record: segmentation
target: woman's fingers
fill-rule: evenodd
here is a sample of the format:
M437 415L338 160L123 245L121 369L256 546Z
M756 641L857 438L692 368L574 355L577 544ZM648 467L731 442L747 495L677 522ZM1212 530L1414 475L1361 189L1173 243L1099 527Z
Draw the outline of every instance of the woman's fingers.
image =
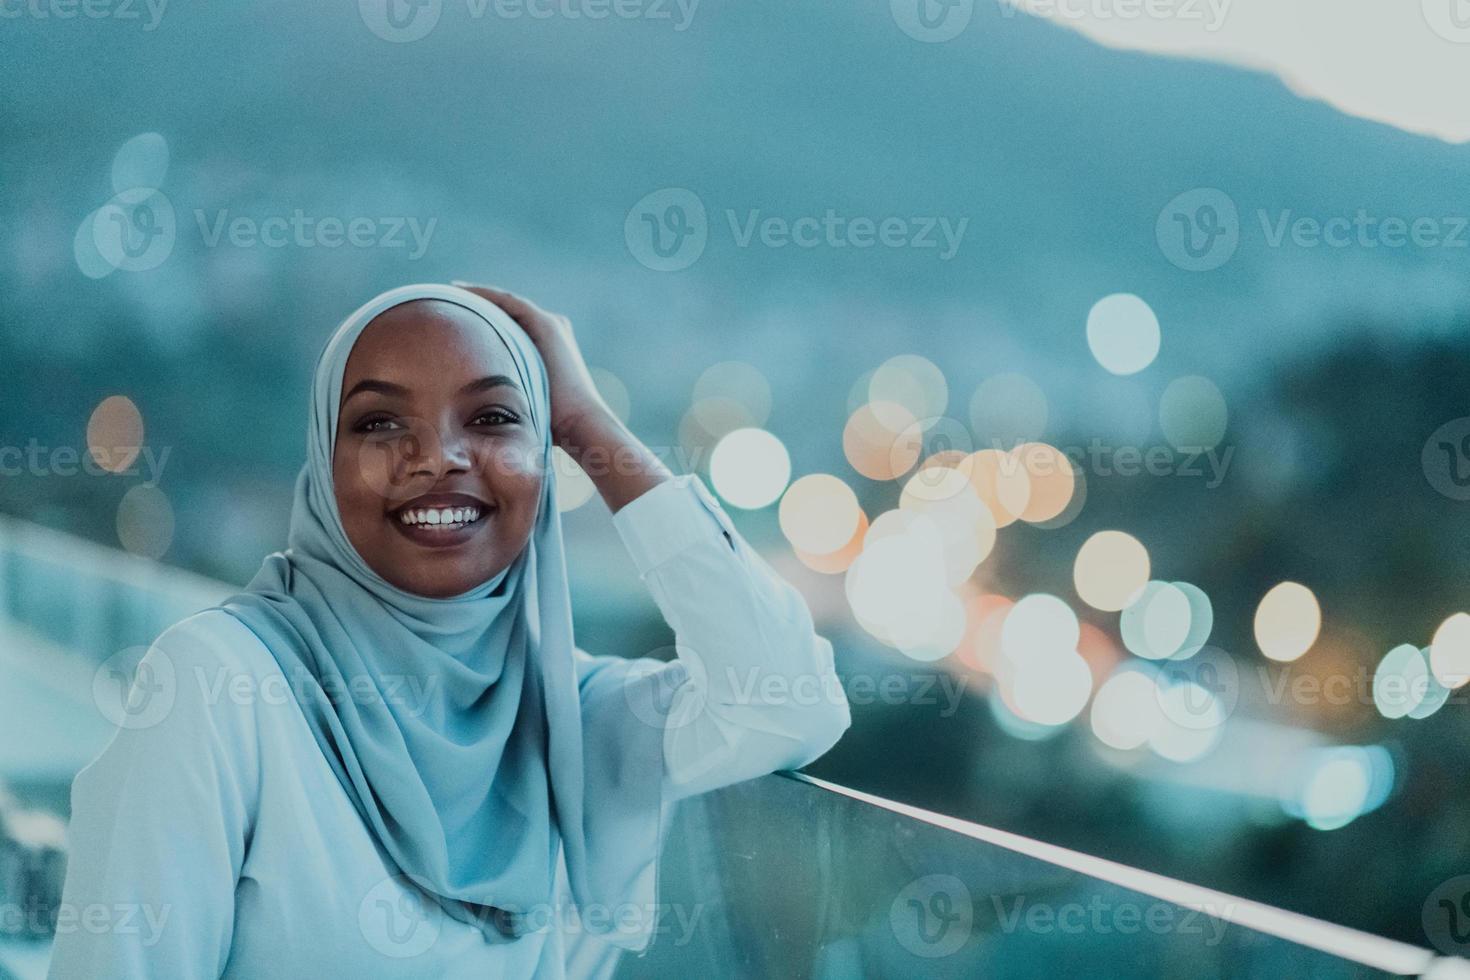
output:
M473 284L455 279L452 284L482 297L498 306L524 327L523 319L549 315L529 300L510 292L493 287Z

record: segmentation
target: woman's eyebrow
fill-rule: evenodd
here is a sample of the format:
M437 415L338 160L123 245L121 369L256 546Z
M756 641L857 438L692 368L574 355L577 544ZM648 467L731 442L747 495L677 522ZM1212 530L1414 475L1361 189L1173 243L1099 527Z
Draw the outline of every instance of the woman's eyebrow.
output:
M470 382L461 389L461 394L479 393L496 387L507 386L520 391L520 385L513 379L506 375L498 374L480 378Z
M391 382L375 379L364 379L356 384L343 398L344 403L357 394L369 392L374 392L403 397L410 393L408 388Z
M374 392L394 396L405 397L410 394L410 389L402 385L383 380L369 378L358 382L343 398L344 403L359 393ZM478 393L502 386L508 386L520 392L520 385L507 375L499 374L482 377L474 380L462 387L460 394Z

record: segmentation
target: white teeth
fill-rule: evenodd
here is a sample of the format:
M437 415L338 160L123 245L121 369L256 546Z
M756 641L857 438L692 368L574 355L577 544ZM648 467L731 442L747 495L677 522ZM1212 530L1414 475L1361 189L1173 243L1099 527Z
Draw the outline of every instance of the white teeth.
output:
M457 508L430 508L400 511L400 523L411 526L462 526L478 520L481 515L479 508L469 507Z

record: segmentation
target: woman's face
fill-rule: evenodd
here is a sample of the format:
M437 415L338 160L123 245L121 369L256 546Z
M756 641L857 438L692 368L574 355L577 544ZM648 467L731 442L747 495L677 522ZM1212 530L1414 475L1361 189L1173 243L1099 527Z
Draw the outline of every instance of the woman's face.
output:
M360 335L346 363L333 462L334 491L346 535L368 566L394 586L422 596L445 598L468 592L510 565L525 547L535 524L544 475L540 439L531 423L529 394L522 390L510 352L491 326L469 310L445 301L421 300L396 306L375 318Z

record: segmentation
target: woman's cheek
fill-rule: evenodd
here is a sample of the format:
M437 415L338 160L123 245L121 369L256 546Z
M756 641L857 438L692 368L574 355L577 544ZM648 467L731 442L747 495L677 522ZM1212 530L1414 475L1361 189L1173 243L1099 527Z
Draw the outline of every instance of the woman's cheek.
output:
M508 492L513 488L538 487L545 468L540 446L524 439L497 443L487 451L486 470L493 485Z

